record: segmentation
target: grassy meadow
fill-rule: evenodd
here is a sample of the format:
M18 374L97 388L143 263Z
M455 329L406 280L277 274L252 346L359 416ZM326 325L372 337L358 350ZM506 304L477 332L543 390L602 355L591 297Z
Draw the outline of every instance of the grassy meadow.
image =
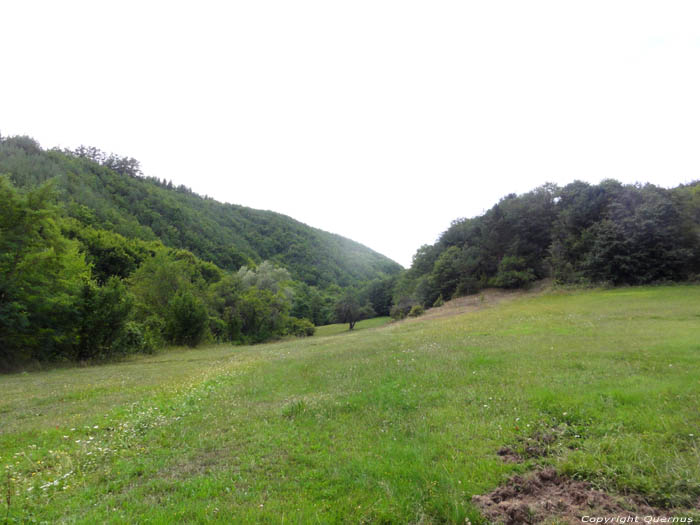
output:
M362 320L357 322L352 332L350 332L348 323L340 323L316 327L315 337L320 337L340 334L344 333L349 334L356 331L371 328L376 328L384 325L392 321L391 317L377 317L375 318Z
M492 490L513 474L544 464L610 492L639 494L655 506L693 508L700 498L700 286L671 286L549 293L520 296L465 314L391 323L381 319L347 334L347 325L319 329L315 337L262 345L180 349L112 364L0 376L0 518L8 522L129 523L221 522L226 523L465 523L484 523L470 496ZM516 464L503 462L496 450L553 428L557 437L547 455Z

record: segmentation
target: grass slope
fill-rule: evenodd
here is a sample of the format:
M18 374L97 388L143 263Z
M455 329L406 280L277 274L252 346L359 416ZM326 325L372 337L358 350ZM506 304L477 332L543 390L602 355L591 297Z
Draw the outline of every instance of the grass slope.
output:
M385 325L391 321L391 317L377 317L375 318L362 320L357 322L352 332L349 329L349 323L338 323L316 327L315 335L320 337L342 334L350 334L360 330L380 327Z
M10 521L125 522L171 523L177 521L299 523L356 522L482 522L470 496L490 491L513 473L530 469L536 460L609 491L640 493L657 506L692 507L700 496L700 286L677 286L550 294L518 298L463 315L405 322L343 335L248 347L220 347L178 351L102 367L66 369L0 378L0 465L4 465L3 502L10 486ZM554 426L560 432L549 456L521 464L506 464L495 454L498 448Z

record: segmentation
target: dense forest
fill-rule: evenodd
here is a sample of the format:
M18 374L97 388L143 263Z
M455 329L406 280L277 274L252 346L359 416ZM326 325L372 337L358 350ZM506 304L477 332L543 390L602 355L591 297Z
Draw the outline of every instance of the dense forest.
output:
M224 204L192 194L191 190L141 176L137 161L86 148L71 151L43 150L28 137L0 137L0 369L8 369L29 362L99 359L136 352L149 352L167 345L197 345L202 342L254 343L286 335L313 335L314 327L337 320L344 299L362 294L375 299L376 309L364 303L357 315L388 314L391 303L391 286L401 266L353 241L309 227L282 215Z
M486 287L519 288L544 277L553 277L558 283L631 285L700 279L700 182L668 189L650 185L624 185L614 180L606 180L596 185L576 181L563 187L548 184L522 195L509 194L480 217L455 220L434 245L423 245L414 256L411 268L402 274L394 290L394 316L405 316L415 304L427 307L459 295L473 294Z
M283 336L312 336L315 326L336 322L348 323L350 330L362 317L417 315L456 296L476 293L485 287L519 288L549 276L559 283L629 285L698 279L700 275L700 182L669 189L648 185L625 185L610 179L595 185L577 181L562 187L548 184L522 195L508 195L481 216L454 221L434 244L420 247L409 270L355 242L305 225L283 215L216 202L165 181L144 177L136 160L82 147L74 151L44 150L29 137L0 138L0 370L31 362L89 360L155 350L168 345L197 345L203 342L255 343Z
M50 179L66 215L77 220L81 225L114 232L128 238L149 241L159 240L168 247L185 249L225 270L234 271L245 265L256 264L268 260L288 269L293 279L321 289L333 284L343 287L398 273L401 269L400 265L352 240L308 226L284 215L218 202L210 198L200 196L183 186L174 187L171 182L143 176L136 159L107 154L95 148L80 147L75 150L44 150L29 137L11 137L0 140L0 174L7 174L15 186L21 189L35 188Z

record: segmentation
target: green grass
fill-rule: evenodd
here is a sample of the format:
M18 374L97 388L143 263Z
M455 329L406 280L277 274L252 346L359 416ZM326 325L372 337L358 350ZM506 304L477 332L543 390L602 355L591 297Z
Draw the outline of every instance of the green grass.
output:
M491 490L514 473L533 468L537 460L608 491L642 493L651 503L673 507L693 507L700 494L700 286L678 286L548 294L521 298L476 312L449 318L419 319L335 337L317 337L249 347L218 347L174 351L117 364L0 377L0 464L2 468L0 518L5 518L7 486L11 495L9 522L134 523L214 522L321 523L444 523L482 522L470 496ZM541 429L556 427L559 432L553 455L519 465L502 463L495 451Z
M349 330L349 323L343 323L320 326L316 328L315 336L325 337L326 336L335 335L344 333L349 334L361 330L369 328L376 328L385 325L393 320L389 317L379 317L375 318L358 321L352 331Z

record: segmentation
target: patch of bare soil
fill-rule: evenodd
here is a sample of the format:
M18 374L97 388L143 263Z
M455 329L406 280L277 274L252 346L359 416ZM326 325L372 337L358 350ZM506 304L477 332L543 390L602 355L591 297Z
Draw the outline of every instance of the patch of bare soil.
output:
M526 477L516 475L509 479L506 484L487 494L474 496L472 501L489 521L494 524L515 525L550 523L581 524L583 516L604 517L629 516L639 516L640 522L643 516L668 516L668 513L641 503L629 497L615 497L609 494L592 488L588 482L576 481L560 475L550 467L536 472Z
M553 427L544 431L535 432L532 436L519 438L515 445L502 447L496 452L505 463L522 463L528 459L545 457L557 454L561 447L574 448L574 446L566 436L567 428L557 428Z
M479 508L490 523L507 525L528 524L568 524L595 523L591 519L609 520L602 523L692 523L682 517L689 509L660 509L646 505L641 497L627 496L616 496L593 488L589 482L575 480L558 474L555 469L538 467L536 471L524 476L516 475L489 494L474 496L471 501ZM528 437L520 437L514 445L501 447L496 453L505 463L522 463L529 459L558 455L564 450L576 447L569 437L570 429L565 426L540 429ZM675 522L673 516L681 518Z
M521 463L524 461L524 457L520 454L510 447L505 446L498 449L497 453L505 463Z

